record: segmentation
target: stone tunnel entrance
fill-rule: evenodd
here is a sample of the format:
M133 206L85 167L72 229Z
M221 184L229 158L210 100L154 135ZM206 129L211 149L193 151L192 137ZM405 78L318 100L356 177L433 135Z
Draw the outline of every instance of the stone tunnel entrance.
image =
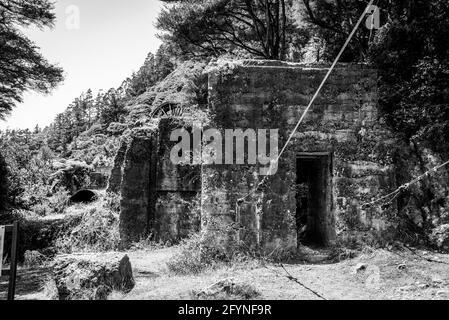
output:
M333 228L332 205L332 155L329 153L306 153L298 155L296 163L297 178L296 193L296 221L298 241L298 245L301 244L316 247L323 247L328 246L334 232Z

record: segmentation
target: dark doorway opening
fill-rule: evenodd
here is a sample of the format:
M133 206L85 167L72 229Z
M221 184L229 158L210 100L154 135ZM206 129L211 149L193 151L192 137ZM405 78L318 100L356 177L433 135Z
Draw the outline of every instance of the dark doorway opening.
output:
M332 207L332 180L331 178L332 158L330 154L300 154L297 159L297 171L296 200L297 204L296 208L296 218L298 241L298 245L301 244L316 247L326 247L332 239L333 230Z
M85 189L86 190L81 190L77 192L70 198L70 202L73 203L89 203L93 202L98 199L98 195L94 191Z

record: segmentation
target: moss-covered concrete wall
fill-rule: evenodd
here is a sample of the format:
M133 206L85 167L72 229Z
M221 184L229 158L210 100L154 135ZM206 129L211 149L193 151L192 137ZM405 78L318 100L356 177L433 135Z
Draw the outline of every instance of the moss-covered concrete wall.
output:
M200 190L201 186L200 166L187 164L183 165L177 165L172 162L170 156L172 148L178 143L175 141L171 141L170 138L172 131L179 128L187 128L190 126L185 121L178 118L166 118L160 120L158 128L159 136L157 163L156 188L155 221L153 229L156 240L174 242L187 237L193 232L199 232L200 222L196 209L196 198Z
M115 163L109 181L108 192L120 195L120 234L123 247L151 236L154 241L175 242L190 235L192 232L199 231L200 221L196 204L197 195L200 190L200 166L176 165L171 162L170 153L176 142L170 141L171 130L187 126L183 120L170 118L158 120L153 126L136 128L127 133L123 138L115 159Z
M280 161L277 173L269 177L261 188L254 190L263 177L258 175L259 169L257 165L204 165L202 172L202 204L203 226L217 238L226 242L245 239L249 245L260 245L268 250L297 248L296 213L296 165L298 156L302 153L326 153L332 158L330 174L328 215L325 222L328 226L327 243L331 243L356 235L380 235L388 229L388 216L396 207L383 208L376 206L362 208L362 204L369 202L394 189L395 183L392 156L395 143L379 115L377 108L377 72L362 65L339 65L330 77L312 108ZM210 126L222 130L239 128L244 129L279 129L279 150L283 146L325 75L328 69L301 65L266 62L244 62L240 63L223 63L212 67L209 76L209 104L212 120ZM252 196L239 201L248 194Z

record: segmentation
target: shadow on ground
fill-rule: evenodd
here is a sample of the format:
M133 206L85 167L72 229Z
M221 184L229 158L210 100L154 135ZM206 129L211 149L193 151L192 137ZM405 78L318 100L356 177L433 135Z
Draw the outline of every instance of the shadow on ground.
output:
M26 296L33 295L37 292L41 291L42 287L50 272L50 268L20 268L17 273L16 286L16 299L20 299ZM6 276L2 276L0 279L0 300L6 300L7 298L9 278Z

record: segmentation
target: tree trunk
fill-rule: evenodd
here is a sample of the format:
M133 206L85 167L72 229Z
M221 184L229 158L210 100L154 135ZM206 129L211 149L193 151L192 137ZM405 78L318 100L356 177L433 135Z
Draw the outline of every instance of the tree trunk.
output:
M281 51L280 58L281 60L285 60L286 58L286 49L287 51L286 44L286 28L287 20L286 11L285 0L281 0L282 23L281 26Z

